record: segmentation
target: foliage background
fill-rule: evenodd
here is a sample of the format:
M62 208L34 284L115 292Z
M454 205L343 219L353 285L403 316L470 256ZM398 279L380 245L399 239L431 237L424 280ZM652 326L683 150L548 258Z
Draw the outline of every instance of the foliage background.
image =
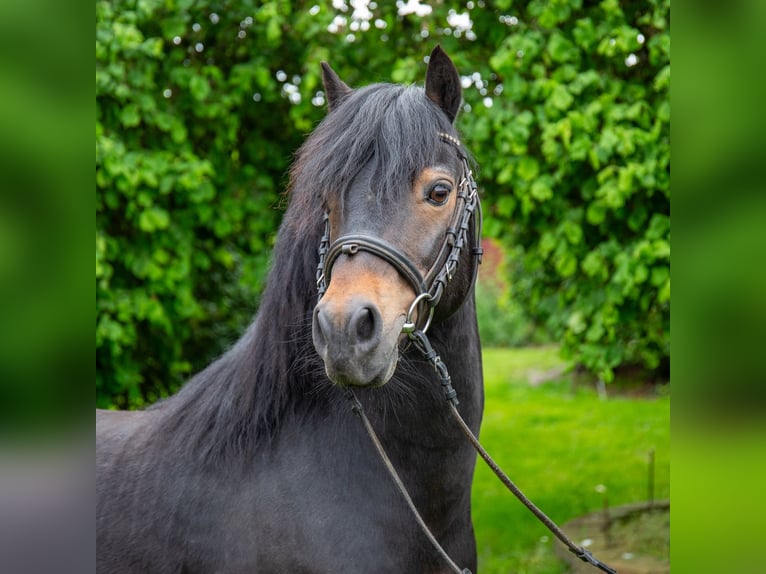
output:
M437 42L450 54L463 75L465 106L458 123L481 168L478 174L487 214L484 233L498 239L508 252L507 289L501 298L526 325L506 343L524 343L541 331L563 344L564 354L608 382L623 365L664 372L669 366L670 237L669 178L670 64L669 1L565 1L434 3L301 2L269 1L116 0L96 3L96 318L97 404L136 408L173 392L186 378L233 342L255 312L282 207L287 170L295 150L325 113L318 63L326 59L352 87L376 81L423 82L426 56Z

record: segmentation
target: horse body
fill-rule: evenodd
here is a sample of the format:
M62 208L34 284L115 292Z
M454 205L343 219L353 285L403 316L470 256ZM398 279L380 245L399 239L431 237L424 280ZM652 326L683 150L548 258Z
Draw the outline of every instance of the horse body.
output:
M475 454L451 420L433 368L400 338L392 335L397 364L389 381L376 374L368 381L351 380L356 371L344 370L344 357L320 358L317 350L317 307L326 323L351 321L351 335L360 334L363 350L389 333L388 316L400 327L403 313L384 310L395 298L380 284L381 298L363 302L362 310L338 311L342 295L356 301L351 278L386 265L370 254L339 259L322 308L317 306L315 272L329 190L314 187L322 178L315 169L331 160L317 156L332 134L368 95L388 104L377 116L365 119L373 135L383 121L403 122L396 112L410 100L421 122L432 122L434 130L450 130L452 120L423 96L423 90L382 85L352 95L337 78L325 75L332 112L302 148L291 176L291 199L278 236L270 275L258 314L246 333L230 350L187 383L176 395L140 413L97 411L97 567L105 572L443 572L446 567L416 524L340 388L327 375L337 372L341 384L355 384L357 395L429 528L458 565L475 570L476 552L469 505ZM468 260L428 333L434 346L448 362L464 419L478 431L483 403L480 350ZM361 160L346 156L344 168L333 168L346 191L329 215L339 234L364 228L360 213L373 210L380 215L369 227L385 235L384 215L403 216L393 198L367 196L358 189L373 187L379 170L374 165L387 150L378 146ZM438 241L431 238L418 247L400 245L420 265L438 251ZM418 168L451 165L454 161L444 148ZM387 281L407 292L408 286L389 268ZM398 229L404 237L411 237L422 222ZM397 242L397 228L386 239Z

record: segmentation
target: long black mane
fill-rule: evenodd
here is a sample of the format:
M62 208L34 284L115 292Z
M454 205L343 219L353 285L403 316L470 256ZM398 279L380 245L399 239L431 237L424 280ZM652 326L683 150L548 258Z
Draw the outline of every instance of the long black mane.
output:
M266 289L258 313L245 334L230 350L186 384L178 394L152 408L164 410L154 441L173 452L183 452L202 461L216 463L225 459L233 461L277 435L283 418L304 416L309 409L334 409L342 394L332 387L310 340L311 313L317 301L315 274L325 198L330 192L343 195L362 167L372 168L371 192L382 202L394 201L411 186L415 173L424 166L436 164L445 153L446 145L437 137L439 132L456 135L455 129L437 106L426 97L423 88L376 84L354 91L324 119L300 149L290 175L289 204L279 232Z

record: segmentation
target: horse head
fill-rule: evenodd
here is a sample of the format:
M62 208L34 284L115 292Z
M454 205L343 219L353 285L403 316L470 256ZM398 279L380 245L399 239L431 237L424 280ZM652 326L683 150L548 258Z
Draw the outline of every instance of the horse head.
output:
M461 103L460 77L450 58L437 45L429 59L424 88L377 84L356 90L350 89L326 63L321 64L329 113L307 143L317 164L313 168L326 217L317 276L320 298L313 312L313 341L329 378L338 385L381 386L388 382L396 370L402 345L414 329L425 329L451 315L464 302L472 286L478 252L478 199L468 160L453 126Z

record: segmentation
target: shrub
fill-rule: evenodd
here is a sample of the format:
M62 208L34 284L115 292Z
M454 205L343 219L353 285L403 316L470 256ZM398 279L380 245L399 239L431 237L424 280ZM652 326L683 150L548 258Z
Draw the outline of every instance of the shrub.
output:
M490 198L486 232L500 239L513 254L510 275L513 297L535 321L544 323L553 338L562 342L565 354L609 382L616 366L636 365L655 370L669 357L669 310L670 292L669 1L621 2L606 0L594 5L557 0L529 2L522 9L503 1L509 15L499 17L509 28L508 34L487 50L488 69L483 77L495 78L494 91L503 94L486 103L492 107L476 106L465 129L482 164L481 180Z
M96 85L96 260L97 304L96 344L97 390L101 405L137 406L172 392L191 373L232 342L255 311L278 218L282 180L290 158L284 147L297 148L299 139L289 113L291 105L277 91L266 89L276 83L271 67L300 56L258 33L247 44L236 36L246 13L255 11L254 4L243 3L240 9L213 15L210 5L181 1L177 10L162 2L97 2ZM254 94L262 94L263 106L254 101ZM270 141L281 141L281 146L263 145ZM275 14L270 27L283 17Z
M508 296L507 291L503 292L493 283L484 282L480 280L476 287L476 305L481 341L484 346L503 347L516 347L544 342L548 339L544 332L532 322L518 302Z

